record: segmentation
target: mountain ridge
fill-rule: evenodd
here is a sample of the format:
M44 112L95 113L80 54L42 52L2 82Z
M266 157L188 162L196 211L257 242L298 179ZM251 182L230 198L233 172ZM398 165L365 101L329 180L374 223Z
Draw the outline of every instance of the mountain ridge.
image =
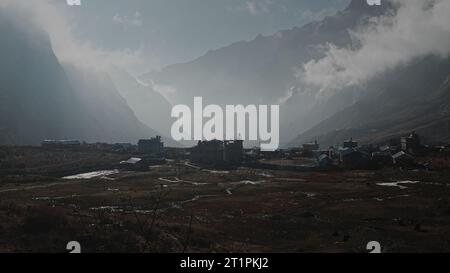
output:
M221 105L232 104L281 104L282 117L281 132L282 142L290 141L296 135L317 123L319 118L325 118L341 108L347 106L348 101L352 100L353 93L348 91L347 98L343 99L337 98L338 103L331 105L325 103L317 104L313 95L306 94L298 84L297 71L308 61L324 57L323 46L330 42L338 47L347 47L352 46L353 41L348 29L355 29L361 25L367 23L371 17L382 15L393 8L389 5L363 8L360 3L365 2L353 0L348 7L332 16L287 30L283 30L269 36L259 35L251 41L241 41L209 52L204 55L189 62L167 66L161 70L148 73L140 77L147 82L153 82L157 85L171 87L175 92L172 104L192 104L194 95L203 97L205 104L217 104ZM316 114L309 114L314 106Z
M416 60L412 63L388 72L391 76L379 76L385 80L380 84L378 78L367 84L373 88L380 88L381 91L355 103L339 112L296 137L288 146L296 146L314 139L319 141L325 145L338 145L350 137L358 140L362 143L383 143L392 138L397 138L408 134L414 131L422 135L423 139L430 144L450 141L450 118L448 114L450 109L450 59L443 60L439 57L427 56Z
M45 31L33 25L25 15L0 9L0 32L2 36L0 43L0 99L0 145L38 145L45 139L77 139L81 141L100 142L135 142L139 139L152 137L159 133L140 122L126 102L120 95L108 75L95 72L75 65L61 64L53 51L49 36Z

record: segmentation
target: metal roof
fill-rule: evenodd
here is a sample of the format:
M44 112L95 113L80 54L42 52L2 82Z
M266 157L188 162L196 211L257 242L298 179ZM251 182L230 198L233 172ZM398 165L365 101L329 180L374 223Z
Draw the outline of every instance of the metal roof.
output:
M133 157L134 158L131 158L126 161L122 161L121 164L135 164L140 162L141 161L143 160L141 158L137 158Z

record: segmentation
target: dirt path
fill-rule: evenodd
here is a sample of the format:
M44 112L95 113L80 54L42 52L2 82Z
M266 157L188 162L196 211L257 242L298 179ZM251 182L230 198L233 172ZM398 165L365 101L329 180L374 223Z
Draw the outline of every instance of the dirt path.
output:
M5 193L20 191L25 191L37 189L48 188L55 186L64 185L70 185L83 182L85 180L72 180L74 181L66 182L60 182L50 183L43 185L37 185L19 188L15 188L0 190L0 194Z

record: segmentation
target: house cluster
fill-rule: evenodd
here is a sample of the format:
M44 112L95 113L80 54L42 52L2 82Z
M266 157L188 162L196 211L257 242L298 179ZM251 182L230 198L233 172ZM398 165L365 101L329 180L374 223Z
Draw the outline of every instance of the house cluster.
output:
M391 140L385 145L362 145L352 138L345 141L338 147L321 148L318 141L303 144L301 147L271 151L262 151L258 148L244 149L242 140L232 140L224 141L218 140L200 141L193 148L171 148L165 147L160 136L147 139L141 139L137 144L123 143L108 144L102 143L89 144L74 140L47 140L42 143L42 147L61 148L71 148L78 147L105 151L124 152L134 156L120 163L121 168L133 170L148 170L148 166L163 164L166 158L177 161L184 160L203 166L226 167L234 167L244 165L257 168L278 168L293 170L320 170L334 168L355 169L378 168L386 166L398 166L408 168L414 168L427 167L416 163L415 158L433 152L445 152L450 154L450 146L428 146L422 144L419 135L414 132L406 136Z
M191 149L190 154L190 159L192 162L204 165L223 166L236 166L242 164L244 158L244 154L243 141L241 140L226 141L216 140L212 140L210 141L199 141L197 145Z
M108 152L115 152L120 153L133 154L133 156L127 160L120 162L119 166L121 169L138 171L147 170L149 166L154 165L164 164L165 162L164 144L160 135L152 138L139 140L137 145L129 143L91 143L81 142L77 140L46 140L41 143L42 147L56 149L71 149L94 150Z
M138 153L144 155L163 156L164 152L164 144L162 140L161 136L157 136L149 139L143 139L139 140L137 145L130 143L123 142L115 143L103 143L99 142L95 143L90 143L82 142L78 140L45 140L41 143L42 147L49 148L81 148L97 150L113 152L125 152Z
M164 164L166 161L164 155L164 144L162 141L161 136L157 136L149 139L142 139L138 141L137 147L137 151L138 156L131 158L125 161L120 162L121 169L139 171L144 171L148 170L149 166L154 165Z
M78 140L45 140L41 142L41 146L45 148L58 149L85 149L102 151L115 152L129 152L136 151L137 146L130 143L103 143L99 142L95 143L90 143L82 142Z
M348 169L374 168L386 166L417 167L421 167L415 160L415 156L424 155L432 151L436 151L436 147L432 147L426 146L421 143L420 136L414 132L409 135L401 138L391 140L389 144L385 145L361 145L356 141L351 138L343 142L342 146L337 148L331 147L321 150L318 142L304 144L300 150L300 154L303 156L316 157L319 167L337 166Z
M77 147L81 146L81 142L77 140L45 140L41 143L42 147L51 148L64 148Z

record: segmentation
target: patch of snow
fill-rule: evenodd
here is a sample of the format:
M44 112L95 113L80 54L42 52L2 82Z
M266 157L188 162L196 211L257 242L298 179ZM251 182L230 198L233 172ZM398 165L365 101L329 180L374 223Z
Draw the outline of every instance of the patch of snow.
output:
M393 187L397 187L401 189L407 189L408 187L402 185L407 184L417 184L421 182L419 181L399 181L397 182L382 183L378 183L376 184L380 186Z
M92 172L84 173L79 174L70 176L63 177L62 179L72 180L77 179L90 179L99 177L104 178L110 175L119 173L119 170L115 169L116 170L104 170Z

